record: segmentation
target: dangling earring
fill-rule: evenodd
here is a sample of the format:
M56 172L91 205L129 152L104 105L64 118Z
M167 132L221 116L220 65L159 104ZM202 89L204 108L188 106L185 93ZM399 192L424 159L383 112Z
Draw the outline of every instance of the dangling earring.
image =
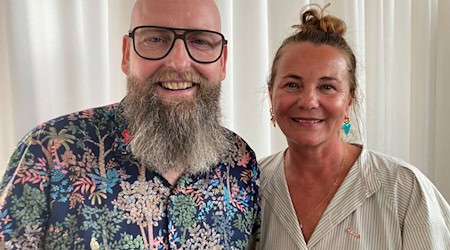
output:
M344 119L344 123L343 121L344 124L342 126L344 130L346 136L347 134L348 136L349 130L350 132L351 125L349 117L346 116Z
M273 108L270 108L270 112L271 118L270 119L273 126L274 127L276 127L276 120L273 112Z

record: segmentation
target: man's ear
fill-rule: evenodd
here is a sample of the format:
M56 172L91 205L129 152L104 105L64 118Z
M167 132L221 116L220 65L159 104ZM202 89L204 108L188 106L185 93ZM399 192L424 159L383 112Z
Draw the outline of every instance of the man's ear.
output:
M228 52L228 46L226 45L224 45L223 52L221 58L219 59L220 61L221 73L220 78L222 82L226 77L226 67Z
M130 53L131 39L126 35L123 36L122 51L122 60L121 67L123 72L127 75L128 75L129 71L129 63Z

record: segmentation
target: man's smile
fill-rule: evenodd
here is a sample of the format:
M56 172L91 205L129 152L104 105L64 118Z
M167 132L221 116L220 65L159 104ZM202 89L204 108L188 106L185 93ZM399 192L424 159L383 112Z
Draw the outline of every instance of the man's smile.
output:
M175 90L173 91L179 90L183 90L188 89L194 86L195 85L191 82L183 81L185 82L162 82L160 83L161 87L162 87L169 90Z

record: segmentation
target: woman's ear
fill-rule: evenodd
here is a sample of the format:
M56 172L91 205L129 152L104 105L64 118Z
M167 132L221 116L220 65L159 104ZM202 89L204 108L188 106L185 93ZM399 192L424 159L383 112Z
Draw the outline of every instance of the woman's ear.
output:
M273 95L272 87L268 84L267 86L270 99L270 103L272 103L272 93Z
M346 115L348 116L350 109L353 103L353 99L354 99L353 95L351 95L347 98L349 99L346 107Z

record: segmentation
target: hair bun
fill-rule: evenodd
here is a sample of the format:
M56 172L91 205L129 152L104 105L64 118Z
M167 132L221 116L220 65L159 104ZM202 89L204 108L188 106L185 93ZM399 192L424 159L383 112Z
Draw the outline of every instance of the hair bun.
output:
M344 21L334 16L330 15L324 15L325 8L329 8L330 4L325 5L323 8L317 4L309 4L302 9L300 19L302 23L295 25L291 26L296 29L296 32L311 30L319 30L328 33L335 33L341 36L345 34L346 30L346 26ZM304 9L307 8L307 10Z

